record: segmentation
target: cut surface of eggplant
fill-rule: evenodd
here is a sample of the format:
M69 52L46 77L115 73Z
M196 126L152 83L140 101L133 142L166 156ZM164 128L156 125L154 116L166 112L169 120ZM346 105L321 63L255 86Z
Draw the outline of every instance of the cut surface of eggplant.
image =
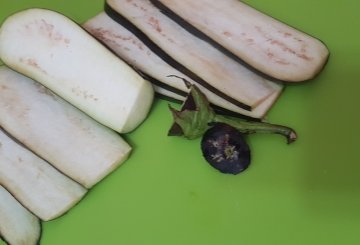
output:
M0 130L0 184L4 187L25 207L42 220L47 221L58 217L63 214L80 201L82 197L86 194L87 190L79 184L64 175L30 151L17 143L2 130Z
M121 133L125 133L133 130L146 118L152 103L154 93L151 84L145 80L124 62L113 54L79 26L65 16L49 10L41 9L29 9L15 14L7 18L0 28L0 57L4 63L13 69L41 83L78 108L101 123Z
M159 81L166 81L166 84L170 86L186 92L186 88L185 84L174 77L168 77L166 76L173 75L181 77L185 75L169 65L147 47L145 43L143 42L127 29L109 17L106 13L103 12L92 18L83 24L83 26L86 30L116 53L120 57L128 63ZM183 77L190 80L187 76Z
M126 160L131 150L131 148L117 133L100 124L58 96L42 85L4 66L0 70L0 126L28 148L44 159L66 175L73 179L87 188L90 188Z
M4 188L0 184L0 236L2 236L4 241L11 245L35 245L39 243L41 236L41 224L39 219L25 208Z
M166 62L224 99L246 110L254 109L265 100L275 93L279 93L281 89L280 85L269 81L251 71L233 60L206 42L196 37L166 16L157 8L147 0L134 0L130 1L122 0L108 0L104 11L112 18L130 30L150 48Z
M185 79L191 83L196 84L207 97L212 104L230 111L244 115L257 118L263 117L267 111L272 105L279 94L280 90L262 102L252 111L248 111L231 103L207 89L170 65L148 47L147 44L138 38L131 32L123 26L115 21L105 13L101 13L86 22L83 26L86 30L116 53L120 57L133 66L140 70L142 73L150 76L155 79L148 80L157 85L154 88L157 93L179 100L183 101L186 95L189 91L181 78Z
M296 82L312 79L321 71L327 60L329 53L328 49L322 42L311 36L285 24L245 4L238 0L202 0L198 1L186 0L182 1L172 0L151 0L151 2L161 9L165 14L194 34L207 41L219 49L236 56L243 61L261 72L267 75L283 81Z

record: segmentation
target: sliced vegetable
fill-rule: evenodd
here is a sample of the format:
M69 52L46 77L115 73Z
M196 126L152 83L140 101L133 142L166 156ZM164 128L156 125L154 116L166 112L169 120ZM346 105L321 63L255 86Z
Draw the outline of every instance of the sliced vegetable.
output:
M34 245L38 244L41 236L41 225L39 219L22 206L7 190L0 185L0 237L9 244L14 245Z
M101 123L119 132L125 133L134 129L146 118L153 99L153 90L151 84L146 81L125 63L113 54L79 26L65 16L49 10L41 9L29 9L15 14L7 18L0 29L0 57L4 63L13 69L41 83L69 102Z
M27 147L47 161L62 172L87 188L91 188L95 184L126 160L129 155L131 148L118 134L102 125L68 103L40 84L20 74L5 67L0 67L0 126Z
M172 91L162 87L161 86L153 85L155 93L159 96L158 97L166 98L166 100L173 101L182 101L186 98L185 97Z
M120 25L112 19L102 12L84 23L83 26L87 31L117 54L120 58L124 60L136 69L139 70L141 75L154 84L154 88L155 92L168 96L174 97L176 99L183 99L187 92L180 92L182 91L187 91L187 89L183 82L178 79L173 77L169 77L170 74L181 76L186 76L181 73L167 64L147 47L144 43L128 30L124 27Z
M297 82L311 79L322 69L326 62L329 54L329 51L323 43L311 36L302 32L258 11L238 0L202 0L198 1L186 0L179 1L175 0L150 0L153 4L160 8L162 12L171 18L189 31L235 59L248 64L264 74L284 81Z
M49 164L22 146L18 144L0 129L0 184L4 187L25 207L41 219L45 221L53 219L63 214L76 204L86 194L87 190L80 185L59 172Z
M203 136L201 143L201 147L203 155L207 162L213 167L223 173L237 174L247 169L250 164L251 157L250 153L250 149L244 138L243 134L236 129L226 124L218 123L211 128L207 130Z
M178 89L183 91L187 91L187 89L183 82L173 77L167 77L170 75L184 76L183 74L172 67L165 62L149 48L146 45L143 41L138 38L130 31L123 26L119 24L107 15L107 14L103 12L92 18L82 26L91 34L106 45L129 64L135 67L144 73L172 88Z
M112 18L132 32L150 48L155 53L170 65L175 68L220 97L237 106L249 111L256 110L257 106L262 106L262 103L271 97L271 103L266 102L266 109L274 102L281 90L281 85L269 81L249 70L225 55L206 42L194 36L164 15L153 5L147 0L134 0L130 1L124 0L108 0L104 11ZM256 115L260 117L264 115Z
M154 88L157 93L179 100L184 101L185 97L189 90L185 85L181 78L185 79L193 84L196 84L207 97L211 103L219 107L219 109L223 108L230 111L253 117L262 117L271 106L280 93L275 93L256 107L252 112L248 111L231 103L202 86L197 82L191 79L183 73L176 69L151 50L147 45L124 26L118 23L104 13L101 13L86 22L83 26L88 31L95 37L106 45L128 63L140 70L143 75L156 85Z

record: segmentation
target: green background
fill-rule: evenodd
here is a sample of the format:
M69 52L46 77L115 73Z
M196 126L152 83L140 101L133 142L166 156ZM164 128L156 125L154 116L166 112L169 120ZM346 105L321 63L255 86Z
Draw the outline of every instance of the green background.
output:
M253 160L250 168L241 175L233 176L221 174L209 167L202 158L198 140L191 141L165 136L172 120L167 108L167 102L156 100L148 119L134 132L125 136L134 148L132 156L126 163L92 189L85 199L64 216L53 221L44 223L41 245L116 244L300 244L360 244L360 159L359 155L360 117L360 29L359 0L330 1L326 0L246 0L253 6L324 41L331 51L330 59L325 69L315 80L301 84L287 86L284 93L268 115L267 119L272 122L291 126L297 130L300 139L292 145L287 145L282 137L273 135L255 135L248 138L252 151ZM90 1L0 0L0 21L15 11L31 7L44 7L58 11L81 23L102 10L103 0Z

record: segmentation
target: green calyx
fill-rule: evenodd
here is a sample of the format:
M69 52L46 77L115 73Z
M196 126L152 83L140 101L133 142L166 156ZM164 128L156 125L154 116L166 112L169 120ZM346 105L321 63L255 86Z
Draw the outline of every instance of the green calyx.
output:
M259 133L273 133L282 135L286 137L288 143L292 143L296 140L297 136L294 130L288 127L262 122L249 121L242 119L216 114L210 106L209 102L204 94L198 89L196 85L186 83L190 90L189 94L183 104L181 110L177 110L170 106L169 107L173 116L174 122L168 134L170 136L183 136L189 139L194 139L200 137L215 123L225 123L235 128L244 134Z

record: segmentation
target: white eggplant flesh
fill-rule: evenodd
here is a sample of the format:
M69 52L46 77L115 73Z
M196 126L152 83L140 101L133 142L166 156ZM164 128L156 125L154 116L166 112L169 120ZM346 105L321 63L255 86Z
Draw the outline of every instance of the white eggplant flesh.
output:
M187 76L170 66L152 51L139 39L131 32L112 19L105 13L102 12L84 23L83 26L89 33L102 42L124 60L144 73L172 87L185 91L187 89L184 83L180 79L173 77L167 77L170 75L178 76L190 80Z
M47 221L59 217L80 201L87 191L84 187L64 175L54 168L48 163L27 149L20 145L7 135L4 131L0 130L0 184L4 187L25 207L42 220Z
M87 188L90 188L115 169L128 158L131 148L117 133L106 127L100 124L40 84L4 66L0 68L0 126L29 149L37 154L63 173L73 179Z
M281 92L280 85L274 85L275 93L271 96L262 102L252 111L248 111L233 104L207 89L198 83L168 64L148 47L138 38L131 32L108 16L106 13L101 13L86 22L83 26L86 30L116 53L120 57L133 66L140 70L141 72L150 76L164 84L173 88L177 91L179 90L185 93L189 92L182 79L177 78L182 77L191 83L196 84L207 97L211 103L227 110L235 112L244 115L256 118L262 118L271 107ZM156 92L171 98L183 101L185 97L160 86L154 86Z
M41 223L39 219L25 208L4 188L0 184L0 235L7 244L12 245L38 245L41 237Z
M107 6L118 13L118 15L129 21L145 34L151 41L188 70L195 74L212 87L229 98L228 101L237 101L253 109L268 98L275 93L279 93L281 86L262 77L229 57L208 43L198 38L187 31L182 27L160 12L161 11L147 0L134 0L130 1L124 0L107 0Z
M297 82L311 79L317 75L322 69L326 62L329 54L327 47L319 40L261 12L238 0L199 0L195 1L191 0L152 0L153 3L161 9L168 12L167 15L179 20L176 16L180 17L182 24L189 28L189 24L196 29L195 32L204 34L208 37L210 42L217 43L256 69L263 73L280 80L292 82Z
M124 62L114 55L105 47L73 21L62 15L52 11L43 9L29 9L15 14L7 18L0 29L0 57L4 63L13 69L41 83L72 104L96 120L118 132L125 133L133 130L146 118L152 103L154 93L152 86Z

